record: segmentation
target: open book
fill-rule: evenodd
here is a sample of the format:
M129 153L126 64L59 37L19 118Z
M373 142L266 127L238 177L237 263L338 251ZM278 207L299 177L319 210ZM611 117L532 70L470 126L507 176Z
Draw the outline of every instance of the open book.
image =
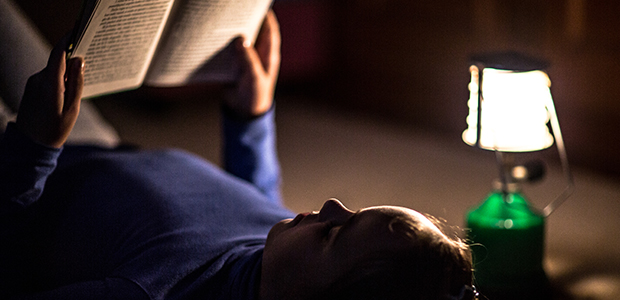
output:
M202 82L230 82L236 79L238 71L231 42L236 36L243 36L254 42L265 15L273 0L85 0L83 14L76 27L75 36L69 50L71 56L82 56L86 61L83 98L92 97L140 87L142 85L165 87L178 86Z

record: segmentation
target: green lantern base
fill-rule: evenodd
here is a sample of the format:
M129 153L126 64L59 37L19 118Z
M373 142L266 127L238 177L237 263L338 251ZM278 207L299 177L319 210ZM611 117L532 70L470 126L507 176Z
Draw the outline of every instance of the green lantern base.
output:
M551 299L548 279L543 268L545 221L544 217L532 209L524 197L519 192L507 192L495 191L478 207L468 212L467 217L468 239L473 251L475 283L479 291L490 299Z

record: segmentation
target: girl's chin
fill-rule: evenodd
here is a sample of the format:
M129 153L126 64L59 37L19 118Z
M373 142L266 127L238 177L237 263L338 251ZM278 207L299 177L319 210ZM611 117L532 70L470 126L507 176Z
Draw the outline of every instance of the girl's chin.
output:
M282 220L274 225L270 230L267 237L267 244L273 238L282 232L293 226L291 226L291 222L292 223L294 219L288 218L290 219L286 219Z

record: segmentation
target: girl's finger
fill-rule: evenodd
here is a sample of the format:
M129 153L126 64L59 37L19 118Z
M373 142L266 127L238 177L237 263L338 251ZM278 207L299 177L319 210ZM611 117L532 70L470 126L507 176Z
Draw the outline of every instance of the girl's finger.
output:
M77 111L79 111L79 101L80 103L83 88L84 74L84 60L80 57L76 57L68 61L68 66L67 79L65 87L64 103L63 108L63 114Z
M247 73L252 74L256 76L259 74L265 73L266 71L263 67L261 60L256 50L251 46L245 46L245 38L240 37L235 40L235 45L239 58L239 62L241 66L243 73Z

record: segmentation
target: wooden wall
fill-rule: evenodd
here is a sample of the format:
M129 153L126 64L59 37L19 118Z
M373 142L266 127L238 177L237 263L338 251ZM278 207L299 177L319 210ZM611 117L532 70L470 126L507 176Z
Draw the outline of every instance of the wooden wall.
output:
M550 62L549 75L552 82L552 90L570 160L574 164L588 167L611 174L620 175L620 22L620 1L555 0L355 0L339 0L337 10L338 19L334 25L338 35L336 48L337 64L337 85L342 87L342 95L335 99L400 118L415 125L447 134L458 139L465 126L469 57L473 53L509 50L519 51L546 59Z

